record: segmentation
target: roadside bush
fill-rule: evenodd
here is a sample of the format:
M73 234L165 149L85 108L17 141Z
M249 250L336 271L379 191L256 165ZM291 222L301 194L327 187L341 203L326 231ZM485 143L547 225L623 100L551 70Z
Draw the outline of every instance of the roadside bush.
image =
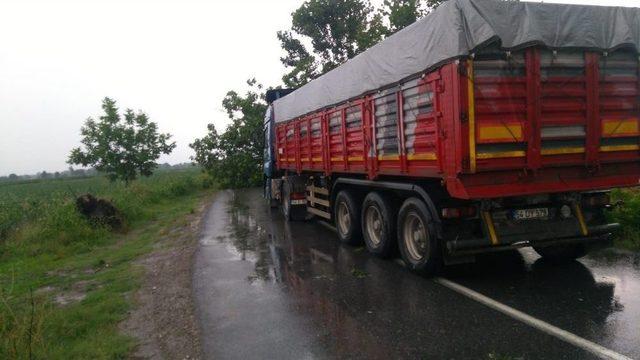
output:
M640 188L632 189L617 189L612 192L612 201L622 200L624 205L613 210L610 215L612 221L619 222L622 226L622 230L619 237L616 240L619 246L632 250L640 251Z

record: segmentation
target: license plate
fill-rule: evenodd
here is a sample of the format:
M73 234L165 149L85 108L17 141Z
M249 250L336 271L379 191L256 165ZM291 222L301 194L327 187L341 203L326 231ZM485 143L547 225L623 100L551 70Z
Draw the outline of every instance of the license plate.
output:
M531 209L524 209L514 210L513 214L513 218L516 220L544 219L548 218L549 213L548 208L535 208Z
M291 200L291 205L302 205L306 204L306 199L298 199L294 200Z

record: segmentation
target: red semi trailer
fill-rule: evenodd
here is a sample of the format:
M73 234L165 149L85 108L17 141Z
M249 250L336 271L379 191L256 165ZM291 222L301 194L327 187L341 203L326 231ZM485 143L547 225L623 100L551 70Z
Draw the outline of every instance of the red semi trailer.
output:
M607 245L617 224L607 223L606 210L611 207L608 189L640 184L640 89L638 37L640 33L638 9L468 0L451 0L425 18L394 35L364 53L292 93L276 91L267 95L271 103L265 119L265 165L267 198L281 203L286 219L299 220L311 214L334 222L341 241L352 244L364 241L369 251L383 257L391 256L398 247L402 258L412 269L431 272L444 263L473 260L474 254L532 246L541 256L555 260L572 259L582 256L592 247Z

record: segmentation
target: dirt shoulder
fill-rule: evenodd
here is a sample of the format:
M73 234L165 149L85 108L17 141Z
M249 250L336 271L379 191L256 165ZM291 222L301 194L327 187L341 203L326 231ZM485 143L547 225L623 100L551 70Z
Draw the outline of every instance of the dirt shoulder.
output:
M194 303L192 297L192 260L198 244L201 222L212 197L208 197L193 213L188 215L180 224L166 231L163 237L158 240L153 251L136 261L136 265L142 266L144 270L141 286L133 296L134 307L129 316L121 325L121 330L126 334L135 338L138 344L130 356L134 359L201 359L200 333L194 311Z

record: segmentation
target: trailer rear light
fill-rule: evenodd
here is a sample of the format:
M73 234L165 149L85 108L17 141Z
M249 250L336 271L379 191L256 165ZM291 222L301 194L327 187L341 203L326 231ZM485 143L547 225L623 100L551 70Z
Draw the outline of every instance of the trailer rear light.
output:
M291 193L290 197L291 197L292 200L302 200L306 199L306 193Z
M475 217L477 212L476 207L472 206L465 206L467 207L444 208L442 210L442 217L446 219L462 218Z
M600 193L591 195L585 196L583 196L582 201L582 205L586 207L601 207L606 206L610 204L610 194L608 193Z

